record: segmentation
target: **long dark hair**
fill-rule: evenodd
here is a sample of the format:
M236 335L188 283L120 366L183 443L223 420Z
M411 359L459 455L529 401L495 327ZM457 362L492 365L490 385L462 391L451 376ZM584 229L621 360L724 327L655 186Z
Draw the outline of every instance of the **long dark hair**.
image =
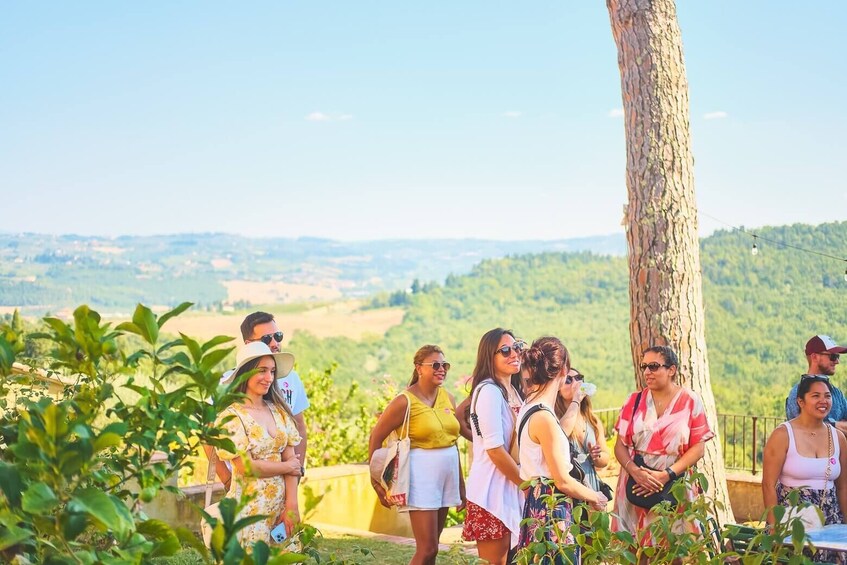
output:
M476 363L471 376L471 384L470 395L472 395L475 389L483 380L491 378L496 385L501 389L504 399L508 399L508 392L497 380L493 378L495 374L494 367L494 356L497 351L499 343L504 335L510 335L514 340L515 336L511 330L500 328L495 328L485 333L482 337L479 343ZM521 380L520 372L512 375L510 380L512 387L516 389L522 401L525 397Z
M289 417L293 420L294 416L290 407L279 390L275 379L267 393L266 392L262 399L270 401L276 406L284 410ZM236 379L242 375L257 368L260 361L264 356L260 356L253 359L245 363L235 374L234 379ZM244 394L247 392L247 386L249 379L244 379L235 391ZM267 356L273 359L272 354ZM275 367L276 362L274 358Z
M415 367L413 370L412 376L408 386L412 386L419 380L419 376L417 366L424 361L425 358L434 353L439 353L443 355L442 349L436 345L424 345L415 354L413 361Z

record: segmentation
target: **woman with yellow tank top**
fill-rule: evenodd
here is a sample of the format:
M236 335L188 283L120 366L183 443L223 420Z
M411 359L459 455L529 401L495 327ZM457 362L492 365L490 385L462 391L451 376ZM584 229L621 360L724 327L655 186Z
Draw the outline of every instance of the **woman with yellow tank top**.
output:
M455 415L455 400L443 387L451 363L445 362L442 350L436 345L424 345L415 355L412 379L407 389L391 401L378 420L371 434L369 444L369 459L395 429L400 436L407 407L409 408L410 468L410 483L408 505L398 510L408 512L416 543L416 551L410 564L435 564L440 536L445 524L448 508L455 505L459 510L465 506L465 492L457 446L459 423ZM383 505L389 507L383 488L378 482L372 480L372 485Z

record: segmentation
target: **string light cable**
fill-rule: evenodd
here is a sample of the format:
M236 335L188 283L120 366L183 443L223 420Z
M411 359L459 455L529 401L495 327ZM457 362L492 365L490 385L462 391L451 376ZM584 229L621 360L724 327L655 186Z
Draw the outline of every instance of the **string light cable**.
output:
M740 227L735 226L704 212L700 211L700 214L726 226L735 231L751 236L754 240L751 249L751 254L755 256L759 253L758 241L762 241L783 247L829 259L832 259L847 264L847 258L837 256L796 246L789 243L768 238ZM844 280L847 281L847 269L845 269Z

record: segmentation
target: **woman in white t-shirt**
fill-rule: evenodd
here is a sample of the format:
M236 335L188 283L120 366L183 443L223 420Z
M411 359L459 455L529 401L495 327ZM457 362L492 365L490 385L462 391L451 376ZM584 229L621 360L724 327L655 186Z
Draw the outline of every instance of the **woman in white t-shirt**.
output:
M518 422L521 467L520 471L521 479L532 481L522 515L524 519L530 519L521 528L520 547L525 547L536 540L535 530L544 522L553 522L557 528L545 532L544 539L556 545L556 550L549 550L542 562L555 564L580 563L579 549L571 531L573 500L585 500L594 510L603 510L609 499L570 476L571 466L569 442L553 410L561 387L570 369L569 354L563 343L556 337L543 337L536 340L524 354L524 367L529 375L526 403L519 413ZM551 511L546 498L557 493L565 495Z
M517 460L515 432L516 415L523 404L520 380L520 353L525 343L515 338L511 331L496 327L481 338L476 363L471 380L470 420L473 437L473 461L466 484L467 514L462 535L466 541L476 541L480 559L495 565L506 565L510 548L517 545L523 496L519 488L521 481Z

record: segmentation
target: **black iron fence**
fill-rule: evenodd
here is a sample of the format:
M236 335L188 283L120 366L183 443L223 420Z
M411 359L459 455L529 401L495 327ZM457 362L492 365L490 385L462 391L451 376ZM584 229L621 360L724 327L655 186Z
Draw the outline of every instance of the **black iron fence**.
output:
M718 414L718 438L721 443L725 465L726 469L748 471L755 474L761 469L762 459L765 442L775 427L785 420L781 417L727 414ZM594 411L603 424L608 438L614 434L614 426L621 410L615 409L602 409Z

